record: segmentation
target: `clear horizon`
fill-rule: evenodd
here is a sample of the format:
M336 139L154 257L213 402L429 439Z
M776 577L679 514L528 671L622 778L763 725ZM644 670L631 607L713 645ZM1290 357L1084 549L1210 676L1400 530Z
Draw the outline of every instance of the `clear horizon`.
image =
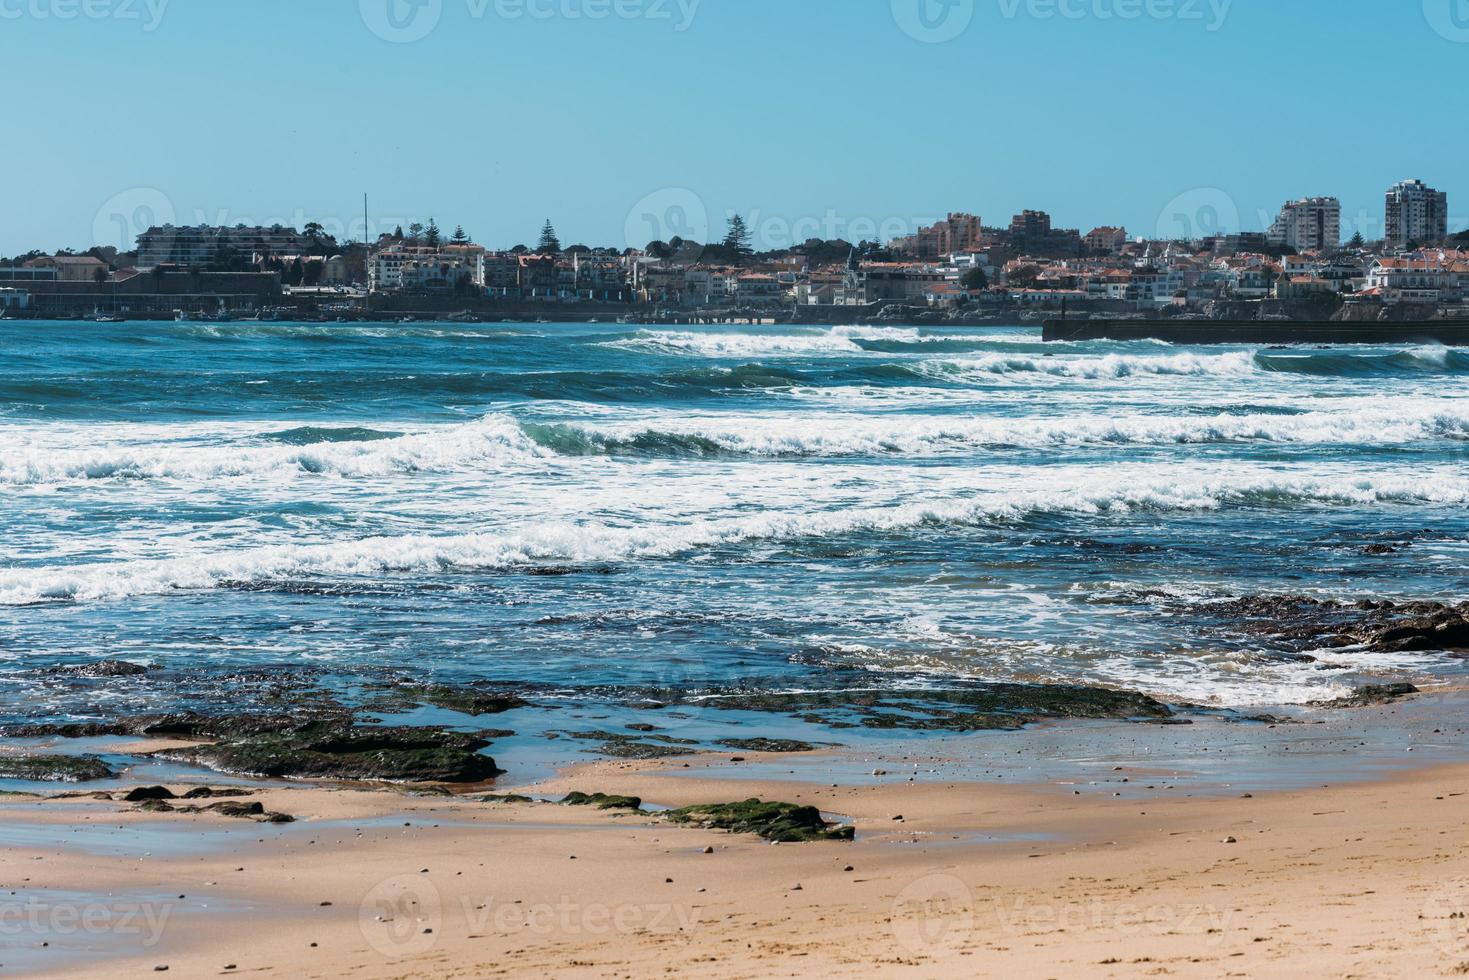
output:
M1123 224L1133 236L1263 230L1286 199L1331 195L1342 200L1344 236L1381 237L1385 189L1413 177L1450 193L1451 232L1469 227L1469 189L1459 175L1469 136L1448 125L1447 97L1386 99L1396 79L1451 77L1469 55L1469 15L1451 0L1300 2L1283 9L1237 0L815 0L796 5L752 0L349 0L307 8L281 0L244 5L158 0L0 0L0 26L8 40L3 76L17 93L6 117L18 139L0 162L0 178L10 190L0 227L0 254L123 243L148 224L322 223L337 235L361 237L363 192L371 194L372 234L431 218L493 248L532 243L548 217L566 244L637 246L676 234L707 240L722 234L728 212L745 215L762 249L811 238L890 238L958 210L1000 226L1024 208L1047 210L1061 228Z

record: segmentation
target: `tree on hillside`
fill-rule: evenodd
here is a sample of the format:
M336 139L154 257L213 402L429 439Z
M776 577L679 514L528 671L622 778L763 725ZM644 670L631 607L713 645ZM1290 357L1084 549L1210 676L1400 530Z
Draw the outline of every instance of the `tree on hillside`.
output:
M427 247L438 249L442 243L442 235L435 219L431 217L428 226L424 233L424 240Z
M538 252L544 254L559 255L562 250L560 242L553 225L548 217L544 224L537 247Z
M1007 274L1007 280L1010 285L1017 286L1024 288L1034 286L1040 274L1040 269L1034 265L1022 265Z
M424 227L420 222L415 222L410 224L408 231L408 240L416 245L420 243L424 232Z
M323 225L318 222L313 221L306 224L302 232L303 235L313 247L318 246L322 241L325 236L325 230Z
M753 254L753 249L751 243L752 237L745 220L741 215L735 213L728 218L728 230L722 243L723 247L736 257L747 257Z
M463 245L471 243L469 237L461 225L457 225L451 237L451 242L456 245Z
M963 275L961 282L965 289L970 290L982 290L988 287L988 279L983 269L979 266L975 266Z
M1358 230L1349 241L1346 247L1351 250L1359 250L1365 248L1365 241L1363 235Z

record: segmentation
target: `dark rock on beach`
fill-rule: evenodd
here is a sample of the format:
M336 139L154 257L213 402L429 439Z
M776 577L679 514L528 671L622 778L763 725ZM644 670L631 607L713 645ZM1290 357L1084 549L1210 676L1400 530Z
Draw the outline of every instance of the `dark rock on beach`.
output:
M1407 683L1395 683L1397 684L1370 685L1359 688L1350 696L1329 702L1316 702L1314 706L1337 708L1358 708L1391 703L1422 692L1415 686Z
M252 795L256 791L245 789L218 789L205 786L192 788L181 796L185 799L236 798Z
M127 793L122 799L126 802L141 802L151 800L172 800L178 797L166 787L158 786L150 787L137 787Z
M594 748L585 751L591 754L605 755L611 758L634 760L652 760L697 754L698 749L687 746L649 743L632 740L616 740L602 743Z
M699 751L698 741L657 734L643 734L638 736L606 731L568 731L560 734L568 738L583 741L600 741L599 745L586 751L591 754L598 754L616 758L639 760L666 758L695 754Z
M493 759L478 752L490 743L476 736L443 730L384 727L356 727L283 734L270 734L156 753L159 757L207 766L220 771L264 777L336 779L362 781L473 783L488 780L502 773Z
M0 778L50 782L83 782L110 778L116 774L103 760L91 756L41 755L0 755Z
M674 823L726 830L732 833L752 833L774 842L787 843L822 841L851 841L854 837L854 827L829 824L815 807L751 799L737 803L692 806L668 812L663 817Z
M594 807L601 810L622 809L636 811L641 810L642 802L640 797L618 796L612 796L600 793L590 794L578 792L573 792L560 802L564 805Z
M816 751L817 746L803 741L786 739L757 738L753 739L725 739L715 743L722 747L756 753L800 753Z

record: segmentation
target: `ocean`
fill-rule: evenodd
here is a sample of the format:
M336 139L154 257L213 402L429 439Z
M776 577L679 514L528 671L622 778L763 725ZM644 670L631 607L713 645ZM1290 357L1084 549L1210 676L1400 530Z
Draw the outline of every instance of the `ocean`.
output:
M1191 348L1150 342L1041 344L1038 328L674 328L610 325L0 323L0 721L79 721L145 711L269 708L294 686L328 689L348 703L381 682L490 683L571 703L613 701L635 692L906 690L983 681L1110 686L1222 710L1310 704L1384 677L1428 684L1462 675L1462 661L1441 655L1334 651L1330 662L1274 655L1214 612L1224 599L1284 593L1342 600L1462 598L1469 586L1469 352L1407 344L1381 348ZM98 686L51 670L99 657L157 665L157 673Z

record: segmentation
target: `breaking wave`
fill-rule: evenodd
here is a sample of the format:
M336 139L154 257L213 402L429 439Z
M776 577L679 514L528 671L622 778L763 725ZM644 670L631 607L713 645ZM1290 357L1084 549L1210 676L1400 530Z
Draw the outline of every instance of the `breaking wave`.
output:
M1121 516L1140 511L1162 513L1244 508L1286 508L1306 506L1463 505L1469 502L1469 480L1427 474L1415 477L1297 479L1256 475L1240 479L1114 478L1067 490L990 492L902 506L799 511L768 511L757 515L709 519L680 524L654 523L621 526L593 523L544 522L508 531L436 536L381 537L317 544L290 544L169 558L0 570L0 604L17 605L60 600L98 600L324 576L372 577L393 574L442 574L460 571L510 569L553 562L604 563L665 559L756 542L796 542L864 532L893 535L928 527L973 526L1045 515Z
M1097 446L1150 446L1249 443L1311 444L1359 447L1469 440L1469 402L1387 398L1365 406L1331 412L1222 414L1210 416L1135 415L1122 417L866 416L752 415L617 422L537 423L501 415L406 435L369 429L304 427L264 433L247 446L218 436L205 444L149 441L91 449L24 447L0 450L0 485L27 486L107 479L205 481L218 478L323 476L365 478L553 462L556 458L598 456L685 458L733 456L784 458L890 456L921 458L981 451ZM166 429L153 429L148 435L159 441Z

